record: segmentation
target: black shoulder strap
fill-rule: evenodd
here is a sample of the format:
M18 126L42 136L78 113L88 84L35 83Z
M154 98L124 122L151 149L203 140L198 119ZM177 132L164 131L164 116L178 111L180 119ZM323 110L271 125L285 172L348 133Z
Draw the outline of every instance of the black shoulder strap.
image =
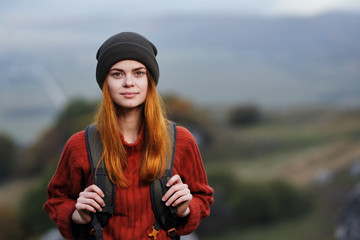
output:
M99 162L102 156L103 149L101 140L100 135L97 130L96 125L92 124L86 128L85 133L85 137L87 150L91 168L91 172L93 177L94 184L98 186L104 193L105 197L103 198L105 202L105 207L101 210L103 211L95 213L92 218L92 223L93 231L95 231L98 240L102 239L102 232L101 228L106 225L109 219L113 213L113 207L115 195L115 187L110 180L107 173L104 161Z
M154 214L156 219L156 223L154 224L153 231L157 232L159 229L159 227L167 231L170 238L173 239L178 239L176 235L176 230L175 230L177 223L176 208L171 206L166 206L164 202L161 200L163 196L169 189L166 185L168 181L173 175L173 166L176 147L176 138L177 136L176 125L173 121L168 126L168 132L170 140L172 146L172 150L170 155L167 160L165 174L160 179L156 179L152 181L150 187L151 201ZM156 232L154 235L156 236Z

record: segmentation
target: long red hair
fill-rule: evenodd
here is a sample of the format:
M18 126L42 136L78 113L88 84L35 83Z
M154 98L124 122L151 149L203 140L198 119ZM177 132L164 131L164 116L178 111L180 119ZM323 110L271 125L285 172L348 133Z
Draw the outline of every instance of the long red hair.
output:
M167 130L167 122L165 115L164 106L161 98L156 89L155 84L151 75L147 73L148 83L147 95L145 100L143 113L144 121L144 142L141 163L139 169L140 179L146 181L150 181L162 176L165 170L167 156L170 152L170 142ZM124 175L123 171L127 166L127 155L125 149L121 140L118 126L116 105L113 101L108 86L106 79L103 86L103 99L99 107L96 119L97 127L100 134L103 146L103 154L100 161L104 161L111 181L119 187L128 187L130 183Z

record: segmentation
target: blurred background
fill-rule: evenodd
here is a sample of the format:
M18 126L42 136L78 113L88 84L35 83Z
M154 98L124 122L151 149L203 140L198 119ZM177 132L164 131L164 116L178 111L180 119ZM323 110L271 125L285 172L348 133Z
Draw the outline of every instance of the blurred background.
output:
M56 227L41 208L46 199L46 186L55 170L64 144L72 134L83 129L91 122L102 94L95 80L96 50L109 36L122 31L136 31L149 38L157 47L161 75L158 88L167 106L169 118L192 131L199 145L210 184L215 190L215 201L211 209L211 216L202 222L196 233L197 239L238 239L251 240L274 239L328 239L360 239L349 237L360 233L359 217L354 212L358 209L356 185L360 179L360 2L353 0L278 1L274 0L226 0L222 1L206 0L173 2L164 0L152 1L79 0L71 1L17 0L19 1L0 1L0 239L56 239L52 230Z

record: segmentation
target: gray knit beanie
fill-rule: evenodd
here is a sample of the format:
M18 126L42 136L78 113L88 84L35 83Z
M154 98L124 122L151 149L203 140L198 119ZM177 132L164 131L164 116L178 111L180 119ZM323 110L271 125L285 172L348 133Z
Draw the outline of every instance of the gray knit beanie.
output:
M131 32L123 32L115 35L106 40L100 47L96 55L96 59L98 60L96 71L96 77L99 87L102 89L103 84L106 77L109 72L110 68L116 63L123 60L135 60L144 64L149 71L153 78L156 86L159 78L159 68L158 64L156 60L157 50L155 46L148 40L143 36L137 33Z

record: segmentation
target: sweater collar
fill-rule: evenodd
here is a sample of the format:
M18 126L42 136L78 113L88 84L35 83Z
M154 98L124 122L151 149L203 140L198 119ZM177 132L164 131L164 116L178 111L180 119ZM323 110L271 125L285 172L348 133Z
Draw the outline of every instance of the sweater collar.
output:
M133 143L128 143L125 139L121 132L120 133L120 137L123 144L123 145L127 151L138 151L142 149L142 147L144 140L144 124L142 124L139 135L138 136L137 140Z

